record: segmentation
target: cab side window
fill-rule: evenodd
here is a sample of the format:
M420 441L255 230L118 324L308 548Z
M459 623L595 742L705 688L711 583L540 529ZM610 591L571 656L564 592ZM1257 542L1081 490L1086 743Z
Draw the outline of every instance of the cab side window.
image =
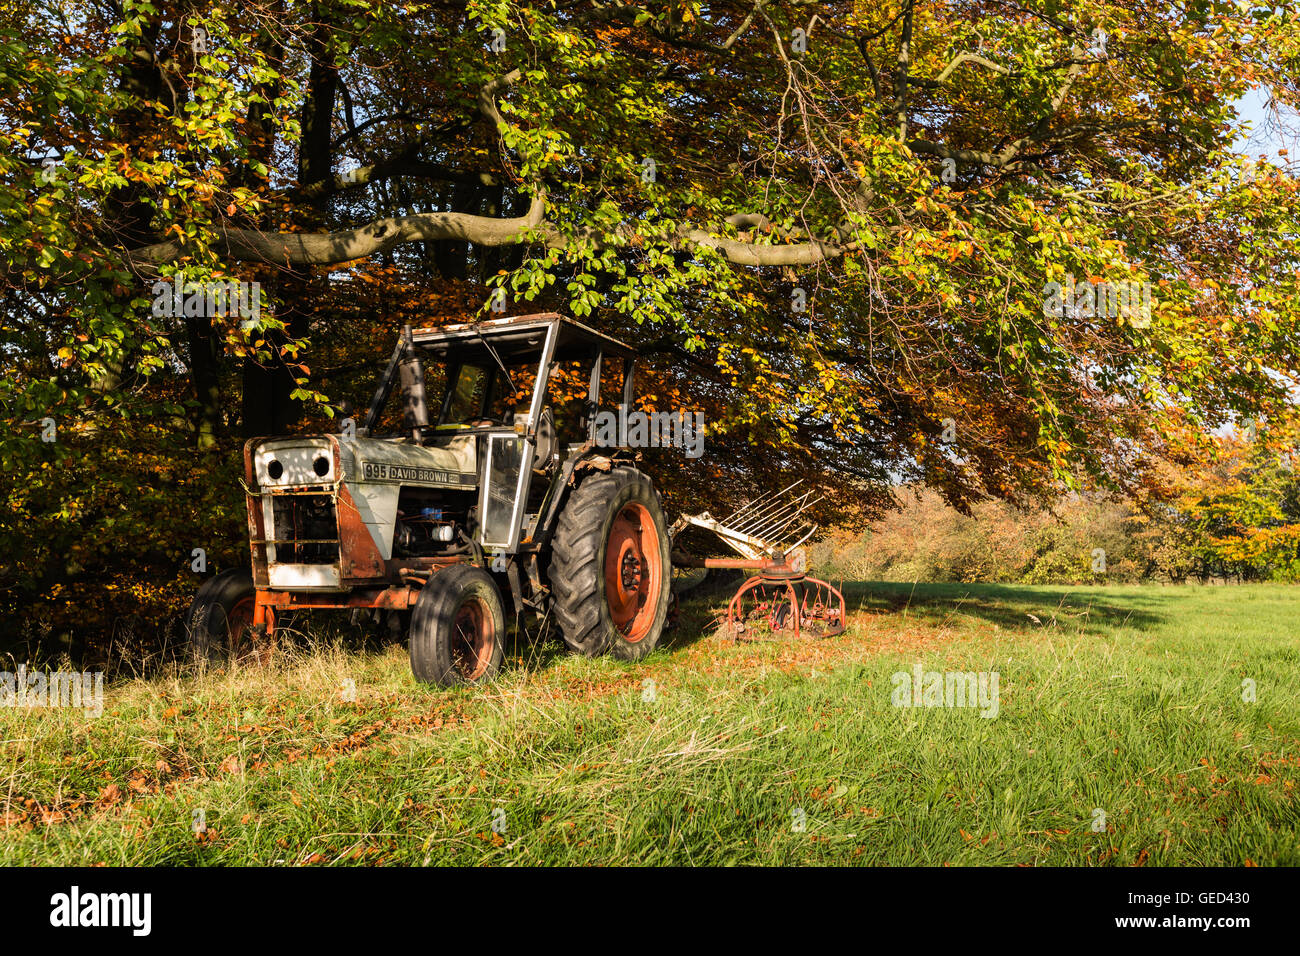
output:
M588 395L593 361L589 359L554 363L548 384L547 403L552 410L557 438L562 445L581 444L587 440Z

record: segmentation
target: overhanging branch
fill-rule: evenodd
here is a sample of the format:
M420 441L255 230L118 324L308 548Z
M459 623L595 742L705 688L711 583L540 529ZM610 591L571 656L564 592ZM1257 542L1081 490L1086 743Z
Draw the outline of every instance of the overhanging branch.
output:
M563 247L571 240L544 221L545 192L535 195L525 216L501 218L446 212L425 213L380 219L359 227L324 233L284 233L235 228L220 229L216 250L229 259L246 262L264 262L286 267L337 265L388 251L397 245L418 241L461 240L484 246L505 246L533 239L552 247ZM710 230L684 225L676 233L681 246L712 249L733 264L760 267L805 266L837 258L857 250L859 245L815 239L785 244L760 244L716 234ZM147 270L194 253L187 243L169 241L135 249L128 254L134 267ZM578 239L600 245L629 242L631 231L616 230L603 236L585 231ZM727 221L740 228L771 229L762 214L736 214Z
M379 219L358 227L322 233L271 232L237 227L218 227L215 251L228 259L245 262L261 262L284 267L331 266L373 256L408 242L454 240L495 247L536 240L550 248L563 247L573 240L545 222L546 191L538 185L525 216L501 218L451 212L433 212ZM781 267L813 265L858 250L856 243L827 241L804 233L798 235L775 229L761 213L738 213L727 220L736 229L763 231L782 239L800 239L782 244L761 244L720 235L711 230L682 224L677 230L677 242L684 248L711 249L733 263L746 266ZM347 176L309 185L303 192L326 193L372 182L413 163L414 148L391 161L357 169ZM134 269L153 272L159 266L195 254L194 244L174 239L131 250L127 255ZM516 69L483 85L477 96L479 111L500 133L508 126L496 103L497 94L521 80L522 72ZM635 242L632 229L616 229L605 235L582 229L574 239L603 246ZM750 15L763 14L764 2L757 2Z
M220 229L217 251L234 260L248 262L263 262L286 266L334 265L382 253L400 244L417 241L454 240L469 241L482 246L502 246L518 242L528 231L542 224L546 197L540 192L532 201L528 212L520 217L500 218L448 212L437 212L379 219L360 227L324 233L284 233L235 228ZM191 253L189 246L178 241L168 241L133 250L128 255L135 265L145 268L175 261Z

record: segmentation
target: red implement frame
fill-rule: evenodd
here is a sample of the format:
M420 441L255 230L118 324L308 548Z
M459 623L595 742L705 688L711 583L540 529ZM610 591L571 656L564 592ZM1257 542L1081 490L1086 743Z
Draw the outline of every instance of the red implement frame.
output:
M747 579L737 591L729 604L724 626L734 640L762 640L751 628L751 624L764 618L774 638L788 630L796 640L807 632L809 636L828 637L842 633L845 629L846 609L841 591L825 581L812 577L784 562L773 559L722 559L708 558L699 563L706 568L753 570L759 572Z
M682 516L669 532L674 537L691 525L714 532L726 545L744 557L699 559L677 552L673 561L681 566L723 569L743 569L756 572L745 581L730 602L724 625L734 639L757 640L749 625L764 617L774 637L788 630L796 639L807 633L826 638L843 632L846 625L846 609L842 592L825 581L807 575L802 545L814 535L817 526L804 517L819 500L813 490L799 491L800 480L780 491L766 494L747 503L722 522L707 513Z

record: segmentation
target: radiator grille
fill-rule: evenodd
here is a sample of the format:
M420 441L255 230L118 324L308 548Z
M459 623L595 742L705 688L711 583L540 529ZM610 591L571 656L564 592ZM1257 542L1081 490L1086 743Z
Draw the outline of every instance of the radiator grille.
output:
M335 501L331 494L294 494L272 496L274 530L272 534L277 563L294 564L333 564L339 561L338 530Z

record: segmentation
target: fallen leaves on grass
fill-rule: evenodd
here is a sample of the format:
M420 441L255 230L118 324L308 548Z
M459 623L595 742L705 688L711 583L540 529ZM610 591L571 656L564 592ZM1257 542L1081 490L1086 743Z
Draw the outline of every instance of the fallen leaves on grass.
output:
M219 768L219 773L224 774L243 775L243 763L238 754L231 754L222 762Z

